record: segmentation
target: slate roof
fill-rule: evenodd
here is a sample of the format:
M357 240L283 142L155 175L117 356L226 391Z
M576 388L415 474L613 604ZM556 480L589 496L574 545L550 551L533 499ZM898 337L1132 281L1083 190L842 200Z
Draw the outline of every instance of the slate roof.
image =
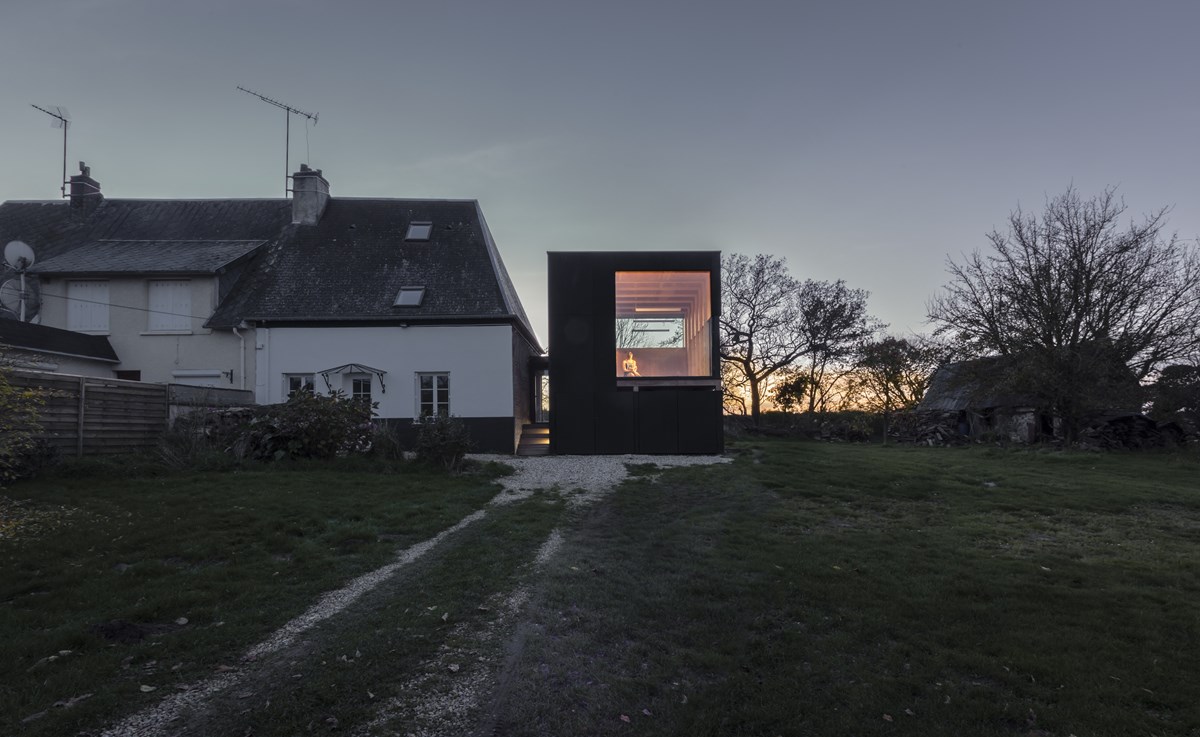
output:
M10 319L0 319L0 344L12 348L48 353L81 357L116 363L118 358L106 336L84 334L37 324Z
M332 197L316 226L292 225L291 200L151 200L103 199L93 208L72 208L64 202L7 202L0 204L0 244L19 239L31 245L37 257L33 273L104 273L209 272L222 259L244 257L226 277L237 282L222 290L223 298L207 326L226 329L246 320L274 323L302 321L328 323L451 321L507 322L516 325L535 346L536 338L478 205L475 200L429 200ZM401 286L425 286L424 300L417 308L392 306ZM429 221L434 224L428 241L404 241L409 222Z
M0 203L0 242L23 240L34 249L38 262L45 261L91 242L106 240L269 240L277 236L282 228L291 221L291 203L284 199L210 200L141 200L104 198L91 208L73 208L65 201L11 201Z
M259 261L236 292L221 305L211 322L215 325L230 324L236 318L267 322L389 321L394 322L479 319L515 321L533 341L533 332L475 200L412 200L331 198L320 221L314 226L290 226L255 258ZM424 298L418 307L396 307L393 303L402 286L425 286ZM414 221L431 221L434 227L427 241L404 241L409 223Z
M47 274L156 273L193 274L214 273L245 256L267 242L263 240L102 240L83 243L80 247L57 256L37 262L30 272Z
M991 407L1001 407L1010 408L1036 406L1037 400L1033 397L1009 393L1001 393L995 388L1003 384L1006 361L999 356L951 363L941 366L935 373L917 409L921 411L937 411L941 412L984 409Z

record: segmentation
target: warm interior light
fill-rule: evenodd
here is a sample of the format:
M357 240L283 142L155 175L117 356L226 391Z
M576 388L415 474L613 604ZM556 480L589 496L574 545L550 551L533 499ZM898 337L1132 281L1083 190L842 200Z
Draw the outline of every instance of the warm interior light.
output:
M679 312L683 311L683 307L635 307L633 312L642 313L658 313Z

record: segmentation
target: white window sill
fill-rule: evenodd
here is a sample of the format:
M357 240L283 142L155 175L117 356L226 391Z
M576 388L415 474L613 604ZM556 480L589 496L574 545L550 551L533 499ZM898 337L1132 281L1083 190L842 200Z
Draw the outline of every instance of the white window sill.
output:
M143 336L164 335L191 335L195 332L191 330L175 330L173 331L144 331L139 334Z

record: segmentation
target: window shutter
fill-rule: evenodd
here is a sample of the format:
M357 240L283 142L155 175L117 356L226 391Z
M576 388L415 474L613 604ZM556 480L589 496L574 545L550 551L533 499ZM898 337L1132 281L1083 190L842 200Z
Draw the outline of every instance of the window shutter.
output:
M184 280L157 280L149 282L149 306L150 312L148 330L153 331L182 331L190 329L191 296L190 281Z
M109 328L109 286L107 282L87 281L73 281L68 283L68 329L83 332L107 332Z

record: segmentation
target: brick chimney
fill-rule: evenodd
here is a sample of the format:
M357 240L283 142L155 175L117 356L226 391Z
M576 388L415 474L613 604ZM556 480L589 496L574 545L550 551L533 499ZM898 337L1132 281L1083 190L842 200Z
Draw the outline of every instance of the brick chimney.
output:
M320 169L311 169L305 164L300 164L300 170L293 175L292 198L293 224L304 225L315 225L320 220L329 199L329 182L323 177Z
M99 182L90 177L90 168L83 161L79 162L80 173L69 177L69 190L70 206L74 208L94 208L102 199Z

